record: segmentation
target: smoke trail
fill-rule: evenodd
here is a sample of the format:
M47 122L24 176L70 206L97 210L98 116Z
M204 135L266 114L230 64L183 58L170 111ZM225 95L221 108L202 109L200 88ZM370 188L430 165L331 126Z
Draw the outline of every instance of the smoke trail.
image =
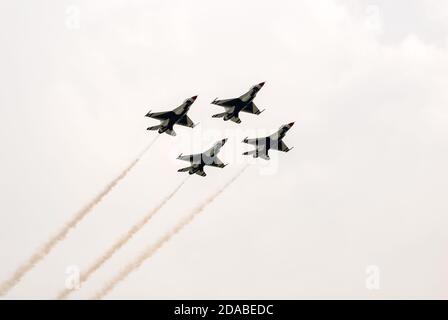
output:
M160 135L156 135L158 136L155 136L153 140L139 153L136 159L137 161L141 159L144 155L154 144L157 140Z
M119 182L123 179L138 162L141 158L155 142L158 136L156 136L123 171L114 179L95 197L77 213L52 237L40 248L22 265L16 270L10 278L0 285L0 296L4 295L16 285L17 285L27 272L28 272L47 255L48 255L58 242L62 241L66 237L70 230L76 226Z
M126 266L108 283L92 298L97 299L101 299L116 287L117 284L126 279L128 275L140 267L145 261L151 257L167 242L187 225L225 190L245 171L248 165L246 165L230 180L220 189L210 196L177 224L157 241L156 243L148 247L133 261Z
M184 185L188 178L188 176L168 195L155 207L143 217L140 221L135 224L120 238L101 256L88 268L86 272L81 274L80 280L80 284L86 282L94 272L95 272L106 262L123 246L141 229L145 226L158 211L177 193L180 188ZM57 297L57 299L65 299L74 289L64 289Z

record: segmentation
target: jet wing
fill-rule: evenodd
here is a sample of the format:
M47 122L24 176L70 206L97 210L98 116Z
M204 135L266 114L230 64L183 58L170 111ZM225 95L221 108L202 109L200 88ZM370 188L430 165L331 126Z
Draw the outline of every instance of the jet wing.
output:
M194 124L192 120L186 115L185 115L181 117L176 124L183 126L194 128Z
M236 98L232 98L234 99L227 99L219 100L215 99L212 103L213 104L221 106L230 107L234 106L238 99Z
M215 167L222 168L226 166L221 160L216 157L214 158L214 163L206 164L206 165Z
M276 143L271 144L270 148L276 150L286 152L290 150L291 150L283 141L279 141L276 145Z
M260 111L257 107L253 102L249 102L241 111L243 112L255 114L257 115L263 112L265 110Z
M161 120L167 119L170 115L172 111L168 111L164 112L158 112L154 113L148 112L145 116L156 119Z
M213 157L217 155L222 147L225 143L227 139L224 139L216 143L215 144L215 145L203 153L206 157Z
M179 160L190 161L192 163L199 163L201 162L202 154L184 155L180 154L177 159Z

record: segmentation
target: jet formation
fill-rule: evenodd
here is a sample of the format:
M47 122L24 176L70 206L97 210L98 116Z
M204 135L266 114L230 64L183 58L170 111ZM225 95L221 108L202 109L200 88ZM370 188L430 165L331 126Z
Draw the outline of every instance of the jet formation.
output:
M260 110L253 101L266 82L262 82L253 86L244 94L236 98L218 100L218 98L214 99L211 103L225 108L225 112L212 115L213 118L223 118L224 122L230 120L236 123L241 123L240 112L260 115L264 110ZM165 133L172 136L176 136L174 129L175 125L183 126L193 128L197 125L189 118L187 114L191 106L196 100L198 96L196 95L185 100L181 105L170 111L154 112L149 111L146 116L160 121L159 125L148 127L147 130L157 130L159 134ZM242 142L255 146L254 150L244 152L243 155L251 155L255 158L270 159L269 154L269 150L275 150L283 152L288 152L293 149L288 147L283 141L286 134L295 123L294 122L283 125L274 133L267 137L253 138L250 139L246 137ZM196 174L205 177L204 167L208 166L222 168L226 166L217 156L221 149L227 141L227 139L221 139L210 148L202 153L187 155L180 154L176 159L190 162L190 166L179 169L178 172L187 172L191 175Z

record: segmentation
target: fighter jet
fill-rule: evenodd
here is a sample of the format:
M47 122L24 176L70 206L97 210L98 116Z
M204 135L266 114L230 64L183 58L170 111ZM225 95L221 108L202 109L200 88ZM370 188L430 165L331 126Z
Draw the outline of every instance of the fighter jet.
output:
M217 105L222 106L227 110L225 112L213 115L212 117L217 118L223 118L224 121L230 120L236 123L242 123L239 117L239 113L242 112L250 113L258 115L262 113L264 110L260 111L257 107L253 102L253 100L256 96L258 92L263 86L265 82L262 82L252 87L249 91L237 98L221 100L216 99L210 103Z
M204 171L204 166L211 166L220 168L224 168L227 164L225 164L219 159L218 159L217 155L224 144L226 143L227 139L222 139L216 143L209 149L203 153L199 154L188 155L184 155L180 154L177 159L186 161L190 161L191 166L183 168L178 170L178 172L186 172L188 171L190 175L195 174L195 173L201 176L205 177L207 175Z
M288 152L294 148L288 148L284 142L282 141L285 136L286 132L295 124L293 122L281 126L278 131L269 136L261 138L249 139L246 137L242 142L250 144L255 145L256 149L248 152L244 152L243 155L253 155L254 158L260 157L268 161L270 158L268 153L270 149L279 151Z
M196 126L191 119L187 115L187 113L194 102L198 96L194 96L187 99L178 107L171 111L151 113L153 112L149 111L145 116L156 119L160 120L160 124L155 126L148 127L147 130L158 130L159 135L164 132L172 136L176 136L176 132L172 129L175 124L192 128Z

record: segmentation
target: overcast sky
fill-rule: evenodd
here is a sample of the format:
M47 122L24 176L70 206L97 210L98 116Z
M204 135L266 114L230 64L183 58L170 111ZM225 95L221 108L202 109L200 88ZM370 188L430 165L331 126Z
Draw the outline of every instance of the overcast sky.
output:
M67 266L86 267L116 239L182 181L185 175L176 171L186 163L175 160L176 155L201 152L219 138L230 138L221 154L222 161L231 163L225 169L207 168L207 177L191 176L181 191L148 225L72 297L89 298L124 265L233 176L247 162L251 167L192 223L106 297L111 299L196 298L287 298L448 298L448 203L446 199L448 188L448 4L445 0L419 1L415 0L225 1L110 1L0 1L1 67L0 90L0 281L5 279L147 145L157 133L144 130L158 121L143 117L149 110L162 111L177 107L185 98L198 94L189 116L201 125L193 129L178 126L176 138L163 134L132 172L55 250L23 279L5 298L53 298L65 284ZM260 81L267 81L254 102L267 111L259 116L241 114L241 125L210 117L222 109L209 103L215 98L235 98ZM251 147L241 143L242 138L269 134L283 124L297 121L284 140L293 150L288 153L271 153L272 161L256 160L240 155ZM380 289L370 291L365 284L369 265L379 270Z

